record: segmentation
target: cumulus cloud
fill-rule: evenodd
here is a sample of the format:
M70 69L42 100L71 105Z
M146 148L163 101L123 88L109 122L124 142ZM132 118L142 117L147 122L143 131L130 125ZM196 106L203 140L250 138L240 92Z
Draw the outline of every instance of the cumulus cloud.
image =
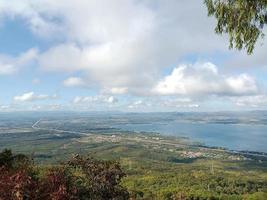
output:
M0 54L0 75L7 75L12 74L19 70L20 68L25 66L29 64L34 61L37 57L38 53L38 50L34 48L32 48L23 53L22 53L16 57L8 56L9 55Z
M163 95L202 95L209 95L230 96L243 95L256 94L260 91L255 80L255 79L247 74L242 74L235 76L230 76L224 75L219 73L217 68L214 64L210 63L204 63L200 64L199 63L192 65L181 65L173 69L172 73L161 80L157 84L153 89L153 93Z
M84 68L86 63L84 60L86 60L86 53L84 52L78 47L74 44L59 44L59 45L52 47L45 52L40 55L38 59L39 65L46 70L51 71L67 71L71 72L80 70Z
M56 1L48 0L40 1L28 0L3 1L0 6L0 14L10 17L14 16L24 18L33 32L40 36L53 37L62 36L61 43L56 43L48 49L40 53L38 60L39 65L43 70L66 72L82 72L87 81L97 82L102 88L128 88L127 91L134 94L145 94L160 75L163 69L172 65L189 53L203 52L207 53L216 50L225 51L227 46L222 38L216 36L213 32L214 19L206 17L206 9L202 1L181 1L171 0L167 2L162 0L158 1L112 0L107 2L102 0L60 0ZM185 17L187 13L191 13L190 17ZM124 93L120 90L113 93Z
M44 100L55 99L59 97L55 94L56 95L52 95L40 94L38 95L33 92L28 92L21 95L15 96L14 95L13 100L16 102L29 102L41 100Z
M232 97L259 96L261 92L258 84L254 77L246 73L240 73L236 75L221 73L213 63L201 63L176 66L169 75L162 77L163 73L184 60L189 55L210 56L215 52L221 55L228 55L228 41L226 37L217 36L214 32L215 20L207 17L207 11L202 1L152 0L141 1L131 0L75 0L44 0L40 1L32 0L15 0L11 1L0 1L0 20L8 18L23 20L31 31L42 39L48 39L53 41L39 52L35 49L31 49L17 56L0 55L0 74L12 74L33 61L43 72L64 73L70 77L63 81L63 85L69 87L85 87L89 85L95 85L101 95L78 97L73 100L73 104L113 104L117 102L116 95L130 95L130 97L154 97L154 101L144 99L135 101L128 105L133 108L149 106L182 107L197 108L201 105L195 101L195 97L222 96ZM265 53L266 45L252 57L248 57L241 52L238 56L233 56L234 60L228 63L231 68L238 64L242 64L259 62L259 66L266 64ZM52 98L48 95L38 95L31 92L14 97L14 101L31 101ZM174 96L173 99L158 100L157 96ZM74 76L78 73L81 77ZM232 55L237 55L236 51Z
M63 81L63 85L67 87L71 87L82 86L86 86L86 84L84 80L82 78L78 77L71 77L67 78L67 79Z
M57 35L54 33L58 33L62 30L57 21L55 18L51 17L44 12L45 6L44 8L41 1L39 4L34 3L34 1L28 0L14 0L12 1L1 1L0 4L0 17L6 16L12 18L19 17L27 21L27 24L32 31L34 33L43 37L48 37L52 35L54 37ZM39 10L43 7L44 10Z
M110 88L104 88L102 91L102 93L107 94L111 94L120 95L128 93L128 88L126 87L114 87Z
M113 94L124 94L128 92L128 88L126 87L114 87L110 89L110 92Z

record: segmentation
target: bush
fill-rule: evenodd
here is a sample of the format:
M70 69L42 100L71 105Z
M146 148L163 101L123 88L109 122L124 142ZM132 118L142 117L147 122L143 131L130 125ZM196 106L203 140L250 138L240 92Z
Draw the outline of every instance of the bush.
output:
M84 200L96 199L100 200L104 199L123 200L129 199L129 195L126 189L120 185L120 181L125 175L120 166L117 162L105 161L101 161L88 157L77 156L66 163L64 163L59 166L47 169L45 174L41 176L38 172L34 171L34 167L28 163L29 159L23 155L18 156L12 154L11 150L4 150L0 155L0 200L22 200L26 199L33 200ZM28 165L21 165L26 162Z

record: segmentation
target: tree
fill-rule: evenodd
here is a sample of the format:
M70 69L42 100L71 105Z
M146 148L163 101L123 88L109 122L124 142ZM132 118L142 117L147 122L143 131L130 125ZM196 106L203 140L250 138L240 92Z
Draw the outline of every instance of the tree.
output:
M10 149L5 149L1 152L0 153L0 167L5 167L9 169L15 169L23 167L25 168L29 166L31 164L31 160L26 156L23 154L18 154L14 155Z
M218 34L227 33L229 36L229 49L235 48L239 50L246 49L248 54L252 54L256 43L259 38L264 36L263 30L265 25L267 24L267 0L204 0L204 2L207 7L208 12L208 16L214 16L217 20L217 24L214 31Z
M92 200L96 199L101 200L109 199L116 200L125 200L129 199L129 194L126 188L122 187L120 184L121 180L126 174L123 172L119 163L112 161L106 161L96 160L90 157L82 157L78 155L67 162L50 168L44 168L44 171L39 171L34 164L29 162L29 158L23 154L14 155L11 150L3 150L0 154L0 200L21 200L25 199L36 200Z
M108 161L96 160L90 157L82 157L78 155L69 161L66 167L72 168L72 170L76 171L76 184L79 195L79 199L106 199L121 200L125 200L129 199L129 194L126 188L122 187L120 184L121 180L126 174L122 170L119 163L112 161Z
M8 149L4 149L0 154L0 167L4 166L10 168L12 166L13 160L13 156L12 151Z

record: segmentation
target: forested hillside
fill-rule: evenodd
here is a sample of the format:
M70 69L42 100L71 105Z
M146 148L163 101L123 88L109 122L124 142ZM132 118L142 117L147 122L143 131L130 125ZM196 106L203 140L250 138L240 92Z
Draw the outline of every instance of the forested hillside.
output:
M76 155L65 162L51 165L36 165L28 156L21 154L14 154L9 150L5 150L0 153L0 200L20 200L24 199L43 200L60 200L111 199L117 200L132 199L148 199L207 200L225 199L226 200L265 200L267 196L266 190L267 186L266 173L260 172L235 172L230 170L224 171L219 168L217 162L216 169L206 170L205 163L200 162L194 165L182 164L174 164L171 162L144 158L140 159L130 160L126 163L126 159L121 160L121 164L115 161L97 160L91 157ZM117 149L117 153L120 154L123 149ZM104 152L108 157L108 152Z

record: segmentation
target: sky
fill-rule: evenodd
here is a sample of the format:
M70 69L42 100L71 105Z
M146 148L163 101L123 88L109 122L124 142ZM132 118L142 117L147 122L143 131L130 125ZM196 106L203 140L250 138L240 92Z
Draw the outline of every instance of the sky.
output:
M267 38L260 39L257 43L253 55L247 55L245 51L229 50L227 35L215 35L214 30L216 22L212 17L208 17L203 1L187 0L88 0L0 0L0 111L55 111L59 110L88 111L115 111L138 112L183 111L226 111L263 110L267 109Z

